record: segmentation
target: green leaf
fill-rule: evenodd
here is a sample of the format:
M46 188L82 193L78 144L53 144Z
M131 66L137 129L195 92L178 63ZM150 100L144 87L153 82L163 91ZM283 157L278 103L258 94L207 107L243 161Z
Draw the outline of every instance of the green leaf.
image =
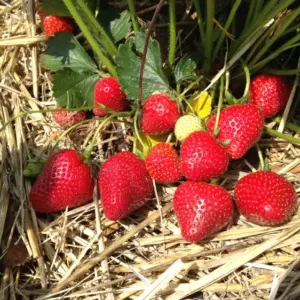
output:
M84 49L74 37L72 34L64 32L58 32L54 37L50 39L47 50L41 55L41 62L44 68L54 71L61 70L66 67L78 72L85 71L92 71L97 72L97 67L93 60L89 56Z
M150 39L148 45L148 49L146 59L146 64L150 66L166 81L167 81L161 67L162 62L161 61L161 56L160 47L158 41L153 39ZM145 33L138 32L137 34L136 32L136 38L135 42L136 48L137 51L142 54L144 50L144 46L146 37Z
M194 72L197 66L197 64L196 60L188 55L184 55L180 60L177 65L176 65L174 74L176 82L177 83L186 79L187 78L188 79L195 74Z
M141 57L135 53L130 44L122 44L119 49L119 54L116 58L118 78L123 89L131 100L137 100L139 91L139 82L141 62ZM161 58L159 45L156 40L150 40L148 50L144 71L143 82L143 99L145 99L156 91L165 92L169 90L168 82L161 68ZM143 52L145 34L138 34L135 41L136 49L139 53Z
M71 17L71 15L69 11L62 0L39 0L40 4L41 10L47 13L47 15L66 16ZM94 10L96 9L98 0L85 0L85 2L89 7L92 11L96 11Z
M126 10L122 11L122 10L116 7L110 7L105 9L100 10L100 12L98 16L98 19L103 27L104 27L108 35L113 39L115 43L121 40L127 36L131 29L131 22L130 13Z
M71 16L68 9L67 8L62 0L50 0L52 1L46 0L40 0L40 6L41 10L45 12L49 15L64 16Z
M126 37L126 35L130 32L131 28L130 13L126 10L121 13L120 18L113 20L110 24L110 30L112 37L113 35L114 42L117 42L121 40Z
M99 75L92 72L87 71L79 73L67 68L59 71L54 75L53 85L53 94L56 100L58 105L63 106L69 108L76 108L84 106L92 106L94 97L94 89L96 82L100 79Z
M24 177L37 177L41 172L45 164L45 161L33 161L29 162L25 169L24 168L23 173Z

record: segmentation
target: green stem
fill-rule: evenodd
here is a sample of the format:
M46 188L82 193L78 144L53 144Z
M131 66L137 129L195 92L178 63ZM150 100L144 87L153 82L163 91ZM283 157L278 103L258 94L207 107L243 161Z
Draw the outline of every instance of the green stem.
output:
M221 108L223 103L224 85L224 76L222 76L220 80L220 84L219 97L217 111L216 119L215 124L214 131L216 131L217 130L220 116Z
M135 32L139 32L139 24L137 18L137 16L135 8L135 0L128 0L128 4L131 18L133 26L133 28Z
M89 8L84 1L85 0L79 0L77 1L83 12L84 12L91 23L91 24L100 34L100 41L103 45L109 55L113 57L117 55L118 54L118 50L114 43L107 34L103 27L101 25L90 10Z
M176 43L176 16L175 11L176 1L174 0L169 0L169 33L170 39L169 37L170 42L169 49L169 54L168 58L169 64L171 67L173 64L175 59Z
M138 124L138 116L139 114L137 110L134 117L134 130L135 134L143 148L143 152L146 148L146 146L143 142L142 139L139 134L138 126L137 122Z
M242 0L236 0L231 10L227 20L225 24L224 29L226 31L228 30L231 24L234 19L236 12L240 5ZM225 37L225 33L222 31L219 38L214 50L213 55L212 61L215 61L215 59L217 55Z
M251 80L251 78L248 66L242 61L242 63L245 75L246 83L244 91L242 98L245 98L247 95L248 94Z
M86 159L89 159L91 155L93 149L96 142L97 137L98 137L101 130L102 129L112 120L115 118L115 115L111 115L105 119L98 127L92 139L91 143L89 147L89 149L85 155Z
M93 50L107 68L110 73L117 78L117 74L115 68L111 62L105 55L102 51L101 47L100 46L92 35L84 21L80 15L75 5L74 5L72 0L63 0L66 6L75 20L77 24L80 28L86 39L87 39L91 46Z
M205 33L203 21L201 11L200 0L194 0L195 9L197 14L197 22L199 27L200 35L200 41L202 44L203 46L205 43Z
M278 75L291 76L295 75L300 74L300 69L296 68L298 69L282 70L267 68L262 70L262 73L266 73Z
M205 52L205 56L206 60L204 66L204 71L208 72L209 71L211 67L212 57L213 35L214 24L213 21L215 10L215 0L207 0L206 2L207 6L207 10L206 29L206 33Z
M272 128L265 127L264 129L266 133L270 134L271 135L282 139L294 144L300 144L300 138L296 138L279 132L276 130L270 129Z
M258 144L256 144L256 148L257 150L260 163L261 170L264 170L265 169L265 165L262 152Z
M96 118L91 119L87 119L82 121L75 124L70 127L60 135L55 144L53 148L54 149L57 147L61 139L67 135L70 132L79 126L83 124L88 123L92 121L97 121L102 120L104 124L105 121L106 123L107 117L103 118L96 117ZM118 113L114 114L114 117L127 117L131 115L131 113L126 112L124 113ZM119 122L121 122L120 120Z
M286 124L286 128L287 128L297 133L300 133L300 126L295 125L294 123L288 122ZM271 119L276 122L278 124L280 124L281 120L281 117L278 117Z

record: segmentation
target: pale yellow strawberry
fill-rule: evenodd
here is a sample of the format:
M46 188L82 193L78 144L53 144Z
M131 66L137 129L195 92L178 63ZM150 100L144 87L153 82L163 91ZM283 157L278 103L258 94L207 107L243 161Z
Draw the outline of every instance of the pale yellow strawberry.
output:
M180 141L182 141L186 138L192 133L196 131L201 131L205 130L204 126L202 123L201 119L196 116L190 115L186 115L181 117L177 120L175 127L175 134L176 138Z

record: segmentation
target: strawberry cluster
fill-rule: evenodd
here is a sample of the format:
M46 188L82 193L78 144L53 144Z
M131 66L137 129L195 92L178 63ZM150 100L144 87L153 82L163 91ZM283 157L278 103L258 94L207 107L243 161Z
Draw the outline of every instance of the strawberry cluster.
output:
M174 195L174 210L180 226L183 237L190 242L198 242L225 227L232 221L234 214L234 206L230 194L222 187L213 184L209 181L221 176L227 171L230 161L242 158L247 152L261 137L264 124L264 118L272 116L283 110L288 100L290 88L283 78L277 76L259 75L251 82L249 104L237 104L223 108L219 114L211 116L206 125L196 116L186 115L182 116L177 103L166 94L154 94L146 99L141 111L141 129L147 135L159 135L174 132L180 147L180 155L169 143L159 143L151 149L144 161L132 152L120 152L111 157L102 165L98 178L98 186L105 216L111 220L120 220L145 204L153 195L153 181L160 184L167 184L181 182ZM66 149L55 152L47 162L42 172L36 181L29 195L33 208L42 213L59 211L68 207L75 207L87 203L93 196L94 182L90 168L75 150ZM259 171L246 176L239 180L234 191L234 199L239 212L251 222L262 225L278 225L289 220L295 211L296 203L296 193L291 183L281 176L269 171ZM103 117L112 112L120 112L129 108L129 102L117 79L110 77L99 79L94 90L94 115ZM42 12L41 17L45 32L49 37L59 30L71 32L75 29L68 19L52 16L45 16ZM62 126L70 126L86 119L86 113L81 111L63 111L54 113L54 119Z

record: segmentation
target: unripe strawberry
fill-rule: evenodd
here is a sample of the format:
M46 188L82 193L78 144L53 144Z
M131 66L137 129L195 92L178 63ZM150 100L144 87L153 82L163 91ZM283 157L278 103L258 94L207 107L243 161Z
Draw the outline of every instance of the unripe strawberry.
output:
M177 120L175 127L175 135L178 140L182 142L183 141L192 133L197 131L201 131L205 130L204 126L202 123L201 119L196 116L190 115L184 115Z

